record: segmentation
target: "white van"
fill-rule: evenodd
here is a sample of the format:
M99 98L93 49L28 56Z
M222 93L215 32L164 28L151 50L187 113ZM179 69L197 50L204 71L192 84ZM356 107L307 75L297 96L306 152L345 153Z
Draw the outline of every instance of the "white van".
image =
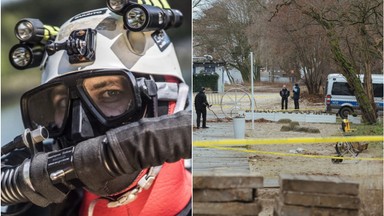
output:
M339 74L329 74L327 80L325 92L325 98L326 112L339 114L341 118L347 118L347 116L353 113L359 113L359 106L353 91L343 75ZM383 81L384 77L383 74L372 74L372 79L374 95L374 100L379 114L382 114L383 110ZM361 82L363 82L364 75L359 75Z

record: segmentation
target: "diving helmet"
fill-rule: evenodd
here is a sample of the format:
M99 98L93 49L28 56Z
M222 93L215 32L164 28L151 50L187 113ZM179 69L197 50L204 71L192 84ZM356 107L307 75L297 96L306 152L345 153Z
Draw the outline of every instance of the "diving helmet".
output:
M22 116L25 128L35 129L40 126L46 127L53 138L65 136L69 142L75 143L88 138L103 134L109 129L137 120L143 117L149 117L158 115L157 108L158 100L177 100L180 91L178 83L184 83L184 81L174 47L165 31L168 27L176 27L180 25L182 20L182 14L177 10L130 3L122 7L110 7L84 12L73 17L63 24L60 28L49 28L31 18L17 24L16 35L32 35L33 42L21 40L18 49L21 45L26 51L14 49L10 54L11 63L20 69L27 68L29 62L34 65L41 59L42 84L24 94L21 99ZM172 77L177 83L166 83L162 77ZM39 31L33 28L34 25L44 29ZM30 61L20 61L29 57ZM34 53L39 57L34 59ZM44 50L40 50L43 44Z

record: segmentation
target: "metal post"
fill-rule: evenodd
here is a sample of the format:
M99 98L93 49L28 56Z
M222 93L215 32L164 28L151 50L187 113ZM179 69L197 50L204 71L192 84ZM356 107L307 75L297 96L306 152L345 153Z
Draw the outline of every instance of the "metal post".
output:
M223 68L221 68L222 74L222 91L220 92L224 93L225 91L225 83L224 72Z
M254 99L254 81L253 83L254 77L254 73L253 62L254 64L253 57L253 52L250 52L251 66L251 105L252 103L251 107L252 111L251 113L252 117L252 130L254 130L254 106L255 108Z

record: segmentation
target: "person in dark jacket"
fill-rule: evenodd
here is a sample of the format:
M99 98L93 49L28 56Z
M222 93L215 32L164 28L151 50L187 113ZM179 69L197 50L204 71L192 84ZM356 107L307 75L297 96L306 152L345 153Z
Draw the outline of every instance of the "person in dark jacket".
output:
M288 99L290 95L290 91L286 88L286 85L283 85L283 87L280 92L281 100L281 108L283 111L284 107L287 111L288 105Z
M300 92L300 88L298 84L296 83L293 89L293 95L294 105L295 109L299 109L299 104Z
M197 127L199 130L200 126L200 122L202 116L202 128L208 128L206 125L206 115L207 111L206 108L210 106L207 100L205 93L205 89L206 88L202 87L198 94L195 97L195 108L197 116L197 120L196 118L197 123Z

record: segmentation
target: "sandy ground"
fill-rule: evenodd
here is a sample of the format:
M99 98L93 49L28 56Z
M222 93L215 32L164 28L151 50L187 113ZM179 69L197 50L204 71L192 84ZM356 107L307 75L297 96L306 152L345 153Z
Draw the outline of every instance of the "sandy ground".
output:
M298 143L294 145L263 145L243 146L249 150L259 151L247 155L249 163L249 169L251 173L258 173L264 176L265 179L278 179L279 174L286 173L339 176L343 178L354 180L360 183L360 195L361 202L360 211L360 215L383 215L383 161L359 160L366 158L373 158L382 157L383 151L382 147L368 146L368 149L359 154L358 159L350 160L345 160L339 164L333 164L328 156L335 156L334 143L316 144L302 144ZM290 132L281 132L280 129L283 124L274 122L256 121L253 131L251 123L247 122L246 138L277 138L300 137L326 137L330 136L341 135L338 129L340 124L318 124L300 123L300 126L319 128L320 133ZM209 129L194 129L193 140L233 139L232 126L232 122L224 119L224 116L218 106L212 106L216 116L210 111L208 115L208 123ZM263 211L258 215L263 216L273 215L273 199L278 193L278 189L272 187L258 190L258 194L263 204ZM257 108L278 110L279 106L279 96L276 97L276 89L270 89L274 92L266 92L258 93L256 100ZM323 109L322 103L314 103L304 100L300 104L303 109ZM298 149L302 154L315 156L315 158L307 158L294 153ZM282 153L282 155L274 155L270 152L275 152ZM199 160L198 156L194 156L194 161ZM223 120L217 121L217 116Z
M383 161L358 160L360 158L365 158L380 157L380 153L377 152L377 148L371 150L369 147L359 155L357 160L346 160L339 164L333 164L329 158L307 158L299 156L277 156L266 154L255 154L249 157L250 171L261 174L266 178L275 178L281 173L308 174L317 175L340 176L344 178L356 181L360 183L360 196L362 203L360 210L360 215L383 215ZM260 151L286 153L293 152L298 149L302 151L303 154L317 156L328 156L335 155L334 144L297 144L293 145L263 145L253 146L250 148ZM263 137L260 134L262 130L271 135L275 134L281 137L293 137L298 136L302 137L311 136L329 136L334 135L337 129L337 125L311 124L311 127L320 128L321 134L308 134L297 132L278 132L279 124L273 123L259 124L259 132L255 137ZM272 215L272 206L268 204L274 201L269 198L279 191L273 190L265 190L260 193L264 194L265 210L259 215Z

